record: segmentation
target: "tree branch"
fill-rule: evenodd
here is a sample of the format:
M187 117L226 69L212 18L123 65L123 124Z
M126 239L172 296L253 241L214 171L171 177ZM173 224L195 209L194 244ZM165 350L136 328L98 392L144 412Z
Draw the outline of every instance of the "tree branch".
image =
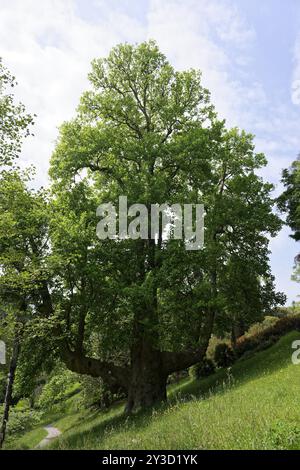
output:
M90 358L77 351L71 351L65 343L61 350L61 356L67 367L72 371L80 374L87 375L97 378L98 377L102 378L111 388L122 388L127 390L128 386L128 369L125 367L118 366L110 362L99 360L101 359Z

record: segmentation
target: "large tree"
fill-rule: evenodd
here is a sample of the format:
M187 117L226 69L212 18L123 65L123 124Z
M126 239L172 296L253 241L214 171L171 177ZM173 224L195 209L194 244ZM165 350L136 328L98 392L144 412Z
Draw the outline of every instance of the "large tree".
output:
M254 171L266 163L264 155L255 153L252 136L234 129L227 131L224 122L219 122L209 100L209 92L201 86L201 74L195 70L176 72L152 41L138 46L122 45L114 47L107 59L94 60L90 77L92 89L83 95L75 118L61 127L60 135L51 163L51 174L56 207L51 230L57 277L56 302L52 307L60 319L65 340L61 350L67 366L77 372L101 377L113 386L121 386L128 394L127 411L149 405L166 398L166 383L168 375L203 360L216 318L233 317L238 310L232 289L247 309L247 321L251 323L251 314L271 309L277 300L268 263L268 234L274 236L280 228L280 221L272 212L271 185L263 182ZM203 203L205 207L205 245L201 251L187 251L184 242L177 240L164 240L160 233L157 240L97 240L95 230L97 205L103 202L117 203L120 195L128 196L128 204L143 203L149 210L152 203ZM99 338L97 352L93 347L95 335Z
M31 320L26 330L28 350L49 348L61 356L69 369L79 373L101 378L111 390L124 390L127 394L127 411L136 410L166 399L167 376L203 360L213 328L226 332L242 319L247 326L283 299L275 293L269 266L268 237L276 235L281 226L280 220L272 211L271 186L256 175L255 171L266 163L264 155L255 153L252 136L236 129L227 130L224 122L220 122L210 102L208 91L201 86L201 74L195 70L176 72L152 41L137 46L121 45L113 49L107 59L94 60L90 77L92 89L83 95L76 118L62 125L56 148L51 160L52 194L50 203L38 194L31 194L33 210L26 210L18 228L23 234L21 251L27 262L18 274L15 270L12 283L25 294ZM164 239L161 227L155 239L137 239L99 240L96 235L96 209L99 204L110 202L117 206L120 194L128 197L128 205L142 202L150 211L150 204L205 204L205 242L202 250L188 251L183 240ZM29 217L37 211L41 218L41 223L33 223ZM9 243L4 246L4 255L10 260ZM2 272L2 277L11 271L9 263Z

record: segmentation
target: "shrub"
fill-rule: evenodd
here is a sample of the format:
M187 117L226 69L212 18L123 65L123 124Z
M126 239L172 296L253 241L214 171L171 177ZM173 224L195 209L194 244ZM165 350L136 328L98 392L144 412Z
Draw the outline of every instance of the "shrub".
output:
M37 405L41 408L45 410L51 410L59 404L63 406L66 399L72 394L73 390L78 384L78 379L77 375L63 368L59 368L54 371L52 376L43 388L38 400Z
M183 369L185 370L175 372L169 375L168 378L167 382L168 386L170 384L178 383L189 375L189 371L187 369Z
M82 392L81 397L83 406L89 408L105 409L109 407L116 401L125 397L122 391L116 392L112 392L109 388L103 381L101 378L95 378L87 376L81 376L80 380Z
M15 435L21 434L29 430L36 425L40 423L41 417L42 416L40 412L28 409L22 411L18 410L14 407L11 411L10 416L7 427L7 432L9 438Z
M198 379L210 376L211 375L215 372L215 367L214 363L211 359L207 358L204 358L202 362L198 363L191 367L189 372L191 377L198 380Z
M253 324L249 329L245 335L245 336L250 337L256 335L273 326L279 321L279 318L272 316L266 316L261 322Z
M229 345L225 343L221 343L216 346L214 359L217 366L220 367L228 367L233 364L233 363L235 359L235 355L232 349Z
M214 360L215 352L216 347L220 344L225 343L229 345L230 345L230 341L229 339L227 340L224 338L221 339L214 335L212 335L210 339L206 354L206 357L212 360L213 361Z
M292 331L300 331L300 315L292 315L294 316L285 317L280 319L273 325L261 331L254 335L250 336L245 335L239 338L234 351L237 357L241 357L248 351L256 351L264 349L271 346L277 342L279 338Z

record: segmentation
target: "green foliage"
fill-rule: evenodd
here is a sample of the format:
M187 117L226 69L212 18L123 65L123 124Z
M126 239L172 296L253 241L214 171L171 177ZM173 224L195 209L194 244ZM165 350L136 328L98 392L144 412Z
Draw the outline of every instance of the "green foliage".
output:
M289 225L293 232L291 236L294 240L299 241L300 239L300 155L297 160L293 162L290 168L283 171L282 180L286 189L278 199L279 208L287 214L287 224ZM300 252L295 258L295 263L293 279L296 281L300 282Z
M14 435L7 439L4 445L4 449L11 450L24 450L35 449L40 442L47 436L47 432L42 426L40 427L34 428L26 433L19 436Z
M23 434L31 429L35 426L40 422L42 416L40 412L36 410L33 410L27 407L23 408L13 407L10 413L10 418L8 424L7 430L8 434L8 441L16 437L16 435L20 435Z
M287 213L287 222L290 226L293 232L292 236L296 241L300 239L300 157L297 160L293 162L290 168L283 171L282 180L285 186L285 192L279 197L278 201L279 207Z
M266 163L264 155L255 153L252 136L236 129L227 130L223 122L219 122L209 99L209 93L202 86L200 73L196 71L176 72L153 41L136 46L122 45L115 47L106 59L98 59L93 62L90 76L92 91L84 93L76 117L61 127L59 140L51 161L51 171L55 200L51 232L53 247L52 260L59 282L66 290L64 297L57 292L63 307L61 315L68 309L72 311L67 334L74 345L80 314L85 316L86 347L91 350L91 342L98 334L100 350L98 354L110 357L121 356L126 363L133 338L133 322L137 315L148 316L138 319L156 347L169 350L186 349L197 344L199 327L212 307L218 310L217 321L218 331L223 334L241 314L248 326L283 301L283 297L274 292L274 282L268 266L268 232L274 236L282 224L272 212L271 185L262 181L254 172ZM128 240L98 242L95 233L95 213L98 203L110 201L117 203L119 194L128 195L128 205L137 201L148 205L153 202L205 203L206 241L204 251L189 253L181 242L171 240L153 248L154 255L144 242ZM217 270L218 285L213 293L211 280ZM155 257L155 269L146 261ZM85 286L74 293L74 285ZM152 312L155 304L157 292L157 313Z
M300 369L292 364L290 359L292 342L300 337L298 332L293 332L282 338L276 345L242 362L236 362L232 367L230 385L225 370L220 369L213 375L200 381L186 380L169 390L170 400L168 405L158 407L154 411L140 413L129 418L122 415L123 404L113 405L109 410L99 412L83 410L70 414L63 413L60 417L49 416L47 423L51 423L63 432L62 436L51 444L51 448L62 449L164 449L294 449L300 449L299 428L299 413ZM44 436L38 437L42 429L39 427L16 440L9 442L9 448L34 448Z
M64 368L56 368L53 372L51 377L46 383L43 388L36 405L44 410L50 411L54 408L64 407L65 403L64 403L68 396L74 392L74 388L76 391L78 388L78 377L74 374L68 370Z
M232 365L235 359L235 355L233 350L232 349L228 344L224 343L221 343L216 346L214 360L217 366L220 367L224 368L228 367Z
M206 354L209 359L214 360L215 350L218 344L226 342L229 346L230 344L230 339L226 340L226 338L219 338L215 335L212 335L210 339Z
M30 127L33 123L32 117L26 113L23 105L14 103L14 95L10 92L16 84L14 77L11 75L3 65L0 57L0 59L0 132L0 165L7 165L11 166L20 153L21 147L22 139L30 134Z
M213 361L212 360L205 357L201 363L196 364L190 368L189 372L191 377L198 380L209 376L213 374L215 371L215 366Z
M250 337L254 335L256 335L265 330L275 325L279 319L279 318L272 316L266 316L262 322L260 322L253 324L245 334L246 337Z

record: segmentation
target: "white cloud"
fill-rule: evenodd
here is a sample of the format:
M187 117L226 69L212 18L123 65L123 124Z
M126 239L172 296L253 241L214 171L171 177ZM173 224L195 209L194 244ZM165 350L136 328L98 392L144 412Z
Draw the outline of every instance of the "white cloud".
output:
M88 87L87 76L92 58L107 54L110 48L122 40L137 41L142 39L142 31L140 26L135 20L115 11L114 17L107 3L96 23L92 24L81 19L76 13L75 2L71 0L20 0L0 0L0 55L9 69L16 75L18 82L17 96L26 105L29 112L37 114L36 125L34 129L35 137L26 140L24 147L23 162L36 164L38 175L38 181L43 184L47 184L47 172L49 159L57 134L57 127L63 121L72 117L82 91Z
M241 109L245 109L245 101L261 98L263 93L259 84L254 83L252 88L246 89L238 81L230 79L229 70L233 65L225 50L227 44L236 49L236 67L240 68L238 61L246 60L245 48L253 40L254 32L245 23L237 11L227 0L188 0L184 2L173 0L160 1L156 0L150 1L148 12L148 24L136 19L133 14L135 2L131 3L131 8L126 9L120 3L97 0L90 4L97 13L94 18L84 19L80 14L75 0L0 0L0 53L5 63L16 76L19 83L17 95L21 101L25 103L29 112L37 114L34 139L27 139L24 147L23 158L24 164L32 163L36 165L38 172L38 181L46 185L48 164L57 134L57 128L62 122L72 117L82 91L88 87L87 75L92 58L106 55L111 47L122 41L137 42L149 37L154 37L176 67L183 68L197 67L203 70L203 82L212 92L213 101L222 117L226 117L231 125L241 123Z
M47 180L48 161L53 148L59 124L73 115L81 93L88 85L87 76L92 58L106 55L112 46L122 41L137 42L149 37L155 38L174 64L180 68L198 67L202 70L204 83L212 92L213 100L221 116L227 118L230 124L241 124L241 109L245 109L243 102L261 98L263 93L259 84L254 83L252 88L246 89L237 81L229 78L229 69L233 65L225 50L226 43L236 48L236 67L240 68L238 61L246 60L245 49L254 36L253 30L246 25L236 9L225 0L189 0L185 2L173 0L160 1L156 0L150 1L148 13L148 24L143 24L130 14L116 2L112 3L101 0L92 2L98 13L93 21L81 18L75 0L7 0L0 0L0 53L6 64L16 76L19 83L17 94L26 105L29 111L38 115L35 128L35 138L27 140L24 146L23 158L25 163L35 163L38 171L38 180L45 184Z
M230 70L235 67L234 76L243 68L243 64L247 64L247 47L251 45L255 35L253 29L248 27L236 8L229 1L219 0L191 0L183 2L176 0L151 0L148 15L148 35L156 39L165 53L178 68L183 69L194 67L203 70L203 83L212 92L212 100L221 116L226 117L230 125L240 124L241 110L245 109L245 103L254 98L262 99L263 91L259 84L253 83L249 89L245 89L239 81L231 78ZM226 51L229 47L234 54L229 55Z

